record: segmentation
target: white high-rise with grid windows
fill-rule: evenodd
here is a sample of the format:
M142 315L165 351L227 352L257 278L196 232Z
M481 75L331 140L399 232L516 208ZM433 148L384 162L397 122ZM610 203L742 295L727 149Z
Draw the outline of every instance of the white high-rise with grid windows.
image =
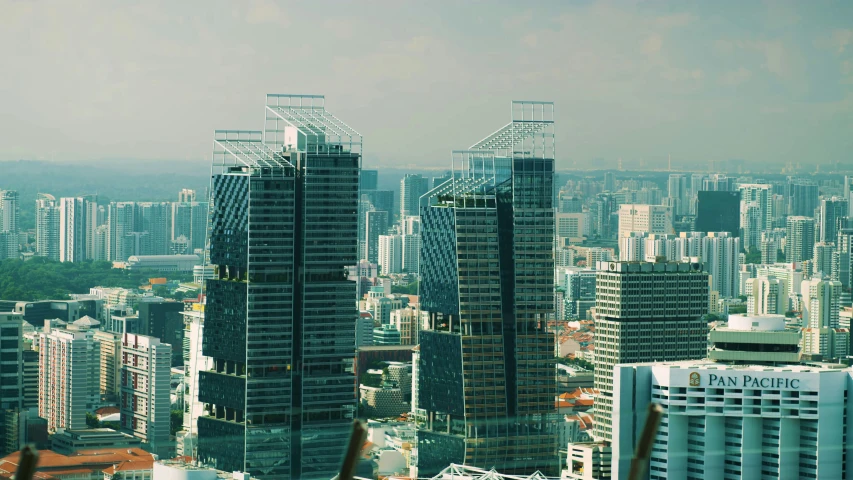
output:
M124 431L141 439L153 453L164 456L173 454L169 445L170 429L170 412L171 346L160 342L158 338L128 333L122 336L120 410L121 426Z

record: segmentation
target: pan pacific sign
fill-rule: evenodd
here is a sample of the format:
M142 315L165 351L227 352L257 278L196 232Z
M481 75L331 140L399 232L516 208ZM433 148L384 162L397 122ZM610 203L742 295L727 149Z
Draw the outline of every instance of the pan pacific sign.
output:
M799 379L786 377L757 376L745 373L735 375L712 373L700 373L695 371L690 373L689 378L689 386L694 387L704 386L715 387L734 387L745 388L787 390L799 390L801 382Z

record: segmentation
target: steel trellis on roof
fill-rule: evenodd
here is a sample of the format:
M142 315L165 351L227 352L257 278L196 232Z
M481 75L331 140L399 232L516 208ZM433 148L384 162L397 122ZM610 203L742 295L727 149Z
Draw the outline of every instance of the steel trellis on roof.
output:
M363 139L362 135L326 110L324 97L319 95L268 94L266 99L264 141L269 146L275 150L290 149L317 154L331 154L345 152L360 153Z

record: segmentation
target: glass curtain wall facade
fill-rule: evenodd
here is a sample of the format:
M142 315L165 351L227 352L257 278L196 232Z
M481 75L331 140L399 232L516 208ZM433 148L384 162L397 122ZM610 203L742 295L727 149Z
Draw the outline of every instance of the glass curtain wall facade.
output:
M453 178L425 194L421 200L421 308L428 314L428 329L420 333L418 376L418 406L427 413L418 423L419 456L417 469L422 477L436 474L452 462L499 470L506 473L530 474L537 470L557 474L557 438L552 417L556 384L553 364L555 337L546 327L548 315L554 312L554 170L553 103L512 102L512 122L466 151L453 152Z
M356 378L352 367L355 355L356 284L346 279L345 267L357 261L357 223L361 136L325 110L323 96L267 95L265 131L216 131L214 143L214 165L220 172L213 175L210 208L210 263L215 266L216 278L208 281L202 354L212 358L213 368L199 373L199 399L209 412L198 419L198 456L201 461L224 471L244 471L260 478L290 479L331 478L338 470L356 408Z

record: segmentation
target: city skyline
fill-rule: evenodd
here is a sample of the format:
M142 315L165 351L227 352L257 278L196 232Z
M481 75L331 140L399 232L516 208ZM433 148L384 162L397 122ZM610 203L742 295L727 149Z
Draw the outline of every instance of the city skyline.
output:
M844 164L851 146L849 109L853 101L853 32L846 23L853 5L841 3L720 4L549 2L530 7L505 3L461 4L340 6L333 12L319 11L316 6L261 1L201 10L189 3L162 8L154 4L65 7L62 3L7 3L0 38L13 49L4 63L14 70L30 73L12 79L0 97L14 115L0 117L0 127L10 135L0 159L54 159L60 161L119 158L185 160L206 158L208 133L228 118L243 123L259 120L249 107L267 90L322 91L339 106L340 115L359 125L372 142L364 166L437 167L446 164L447 151L479 134L471 126L505 115L504 99L554 99L556 120L567 126L559 132L556 168L616 167L620 157L626 165L666 168L670 154L674 169L736 159L753 164ZM309 24L323 39L280 53L268 48L278 30L298 38ZM56 129L40 113L49 104L54 116L75 119ZM311 78L287 74L293 62L313 70ZM417 154L407 147L414 143L425 145ZM193 117L190 131L178 126ZM299 23L298 18L318 18L318 22ZM409 121L389 123L387 118L403 118ZM139 143L139 131L150 140ZM349 82L336 81L345 73ZM40 135L48 127L53 135Z

